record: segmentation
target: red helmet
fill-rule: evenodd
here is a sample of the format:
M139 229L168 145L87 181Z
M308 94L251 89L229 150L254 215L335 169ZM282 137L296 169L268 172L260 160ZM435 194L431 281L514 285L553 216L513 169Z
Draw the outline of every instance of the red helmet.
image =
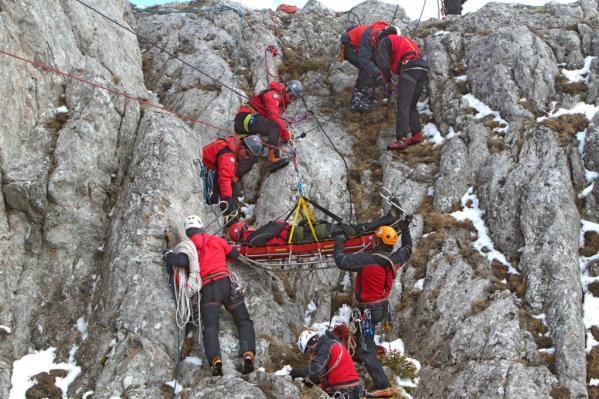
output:
M228 231L228 236L231 240L235 242L239 242L240 241L242 237L242 233L248 230L250 226L245 222L241 221L239 222L233 223L230 227Z

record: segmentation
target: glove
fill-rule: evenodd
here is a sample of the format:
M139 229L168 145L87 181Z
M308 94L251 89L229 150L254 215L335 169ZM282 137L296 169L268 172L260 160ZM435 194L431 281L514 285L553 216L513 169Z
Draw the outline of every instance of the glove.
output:
M307 388L311 388L315 386L314 385L308 378L304 378L302 382L303 382L303 383Z
M167 261L167 258L168 254L173 253L173 251L169 249L165 249L164 251L163 249L162 255L165 261Z
M403 219L399 224L400 229L403 230L409 229L409 226L413 219L413 216L408 214L406 214Z
M220 204L221 211L225 211L228 214L236 210L237 209L237 205L233 198L231 197L225 197L227 198L222 198L222 201L226 202L226 205L223 203Z
M347 236L343 233L339 233L341 234L336 235L335 240L335 245L343 245L346 240L347 240Z
M291 376L292 380L296 380L294 379L299 378L303 377L303 374L300 369L294 368L292 368L289 374Z
M385 83L384 78L383 76L379 74L375 79L375 85L378 86L383 86Z

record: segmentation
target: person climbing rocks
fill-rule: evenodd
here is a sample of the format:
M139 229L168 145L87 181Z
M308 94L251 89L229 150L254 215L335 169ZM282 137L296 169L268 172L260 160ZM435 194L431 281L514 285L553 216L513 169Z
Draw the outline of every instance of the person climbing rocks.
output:
M241 192L241 179L252 167L257 161L259 156L265 156L265 148L262 141L258 135L250 135L242 138L232 135L222 139L218 139L203 147L202 152L202 158L204 166L211 172L215 173L215 183L211 197L212 203L216 203L221 202L221 207L227 216L238 209L237 198Z
M205 233L203 223L200 217L193 215L186 218L184 225L185 233L197 251L197 261L200 266L199 271L202 283L200 305L200 313L204 348L213 376L222 376L222 358L219 340L219 325L220 311L222 304L232 316L238 330L239 338L239 352L241 356L241 372L246 375L254 370L255 355L256 351L254 327L244 300L241 288L227 267L227 258L236 259L238 255L238 250L232 247L222 238ZM190 269L190 256L183 253L176 253L167 249L164 254L165 262L174 267Z
M269 83L267 89L263 90L241 106L234 120L234 129L236 133L241 135L254 134L266 136L268 149L268 159L271 164L271 170L287 165L289 161L283 163L278 153L279 141L287 142L292 138L284 118L284 113L289 103L295 99L300 98L303 92L303 87L300 81L296 80L291 80L283 84L273 81Z
M276 245L283 245L288 243L289 236L292 228L292 224L281 220L272 221L257 229L246 222L242 221L235 222L228 227L227 235L231 241L249 244L253 246ZM377 228L384 225L392 224L400 218L402 214L399 208L392 206L387 214L370 222L352 225L339 223L316 222L313 226L318 239L328 239L337 235L342 234L351 237L373 231ZM306 223L297 226L293 234L292 243L309 242L314 242L314 237L309 225Z
M393 282L397 271L410 257L412 249L412 243L409 226L412 219L411 215L407 215L401 219L398 225L401 231L401 246L398 250L392 251L398 239L396 230L389 226L381 226L375 232L375 250L370 254L363 253L348 255L344 254L343 244L346 237L338 236L335 240L335 262L338 268L357 273L354 291L354 297L356 308L362 316L360 320L352 320L358 325L356 337L358 356L363 362L377 389L385 389L389 387L389 382L377 358L376 347L374 336L375 327L389 316L389 304L387 300L393 286Z
M443 0L443 14L446 15L461 15L462 10L462 6L465 2L467 0Z
M352 110L359 112L369 112L373 110L375 106L374 99L375 88L378 86L383 86L384 82L381 72L373 61L377 47L381 39L387 35L392 34L398 34L399 28L391 26L380 20L368 25L359 25L347 31L341 36L340 61L346 60L358 69L358 76L352 94Z
M389 35L381 40L375 60L376 64L381 69L386 86L393 86L398 76L399 90L397 94L396 115L396 140L388 145L388 150L400 150L405 148L409 145L416 144L422 141L422 128L417 107L418 99L422 95L424 86L428 77L428 63L422 56L419 46L412 40L406 36L398 35Z
M300 368L291 368L290 375L293 381L296 378L303 378L306 386L310 387L314 384L320 383L322 390L332 397L338 397L350 399L359 399L363 397L364 389L349 352L341 342L334 338L333 334L328 331L320 337L318 331L311 329L307 329L301 333L298 339L298 348L303 353L311 353L313 357L308 366Z

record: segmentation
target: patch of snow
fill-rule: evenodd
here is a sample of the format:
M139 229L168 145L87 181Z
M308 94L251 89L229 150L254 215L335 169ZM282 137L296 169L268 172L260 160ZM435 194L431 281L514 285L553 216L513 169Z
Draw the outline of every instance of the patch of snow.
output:
M86 399L90 396L94 394L94 391L87 391L82 395L82 399Z
M88 323L86 322L84 317L82 317L77 320L76 328L81 334L82 340L85 341L88 337L89 336L88 331Z
M451 32L447 31L439 31L435 33L434 36L444 36L449 34Z
M432 118L433 114L433 113L430 108L430 103L428 97L426 100L421 102L417 102L417 108L418 112L426 115Z
M11 328L3 325L0 325L0 330L1 330L7 333L7 334L11 334L12 332Z
M533 318L539 320L543 321L544 324L546 324L546 317L545 313L542 313L538 315L532 315Z
M599 178L599 174L598 172L587 170L585 167L585 177L587 181L589 183Z
M203 362L203 361L201 358L193 356L188 356L183 359L184 362L191 364L195 366L202 366Z
M14 361L13 366L11 380L11 389L9 393L9 399L24 399L26 391L34 385L33 377L43 372L48 372L54 369L67 370L67 376L63 378L56 378L56 386L62 390L63 398L67 399L68 387L80 373L81 369L76 365L74 357L77 348L76 346L71 349L68 363L55 363L55 354L56 348L52 347L42 351L35 351L24 356L20 359Z
M469 106L475 109L478 113L473 117L476 119L481 119L485 117L490 115L494 117L494 121L498 123L501 127L493 129L494 132L503 133L507 132L509 125L501 116L499 112L493 110L488 106L473 95L469 93L470 94L463 95L463 99L467 102Z
M592 378L589 383L589 386L599 386L599 379L593 378Z
M174 388L174 394L176 395L182 391L183 389L182 385L178 382L175 380L171 380L173 381L166 382L166 385L170 386Z
M579 143L578 148L581 159L585 159L584 158L585 140L588 129L585 129L585 130L576 134L576 137Z
M403 341L401 339L397 339L391 342L382 342L378 345L380 345L390 352L392 351L397 352L403 354L405 349Z
M422 132L426 141L434 144L434 146L440 145L444 142L444 138L443 138L435 124L431 123L427 123L423 128Z
M246 204L242 206L241 207L241 212L245 215L245 219L249 219L253 218L254 214L255 206L254 204Z
M538 350L540 352L550 354L554 354L555 352L555 348L553 347L549 347L551 348L542 348Z
M477 197L473 192L473 187L470 187L465 195L461 199L463 210L451 213L451 216L460 221L470 220L478 233L478 237L473 245L480 253L490 261L496 260L509 268L508 272L514 274L520 274L510 263L503 254L495 249L492 241L488 233L483 219L484 211L479 208L479 202Z
M592 191L594 187L594 182L592 183L578 194L578 198L584 198L588 196Z
M450 127L447 135L446 138L448 140L461 134L461 132L456 132L453 127Z
M433 197L435 193L435 189L434 186L429 186L427 189L427 196L432 197Z
M595 297L589 291L584 295L583 312L583 319L585 327L587 330L587 350L589 353L591 349L599 343L594 339L592 334L590 330L592 326L599 326L599 298Z
M57 108L56 109L56 113L68 113L69 111L69 110L66 106L62 105L64 106L61 106Z
M411 379L409 378L404 378L396 377L396 382L398 386L408 388L417 388L418 384Z
M582 102L578 102L573 108L569 109L561 108L556 111L552 111L549 115L537 118L537 122L541 122L549 118L558 118L559 116L571 114L584 114L589 121L591 121L598 110L599 112L599 106L596 106Z
M457 81L460 82L464 82L468 80L468 75L461 75L459 76L458 76L454 78L456 82Z
M284 376L289 375L292 368L290 365L284 365L282 369L279 370L274 372L274 374L280 376Z
M122 383L125 390L130 386L133 384L133 377L128 375L124 378Z
M419 290L423 290L424 278L423 278L421 279L420 279L415 283L414 288Z
M352 308L346 304L343 304L342 306L332 318L330 326L328 321L324 322L316 323L312 323L309 327L318 331L320 335L324 334L328 328L332 328L337 325L343 324L348 325L351 317L352 312Z
M573 70L562 69L561 72L568 80L569 83L583 82L587 83L589 78L590 72L590 67L592 62L595 57L591 56L587 56L585 59L584 65L581 69Z
M313 301L311 301L307 306L305 311L304 314L304 325L306 326L310 325L311 319L311 315L317 310L317 306L315 305Z
M346 272L341 283L343 287L343 291L348 291L351 287L351 277L349 272Z

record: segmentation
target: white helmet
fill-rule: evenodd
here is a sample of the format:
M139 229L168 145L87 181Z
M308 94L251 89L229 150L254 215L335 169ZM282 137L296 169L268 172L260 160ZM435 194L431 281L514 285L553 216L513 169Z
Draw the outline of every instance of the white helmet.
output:
M261 139L258 135L249 135L244 138L243 141L245 145L253 155L258 156L265 156L267 152L265 147Z
M396 32L397 35L401 35L401 30L399 26L390 26L390 28L394 28Z
M311 340L319 335L318 331L313 329L307 329L302 332L299 337L298 340L297 344L299 349L302 353L306 353L307 348L308 350L308 345Z
M185 219L184 226L184 230L186 230L190 228L196 228L201 229L205 226L204 225L200 217L196 215L190 215Z

